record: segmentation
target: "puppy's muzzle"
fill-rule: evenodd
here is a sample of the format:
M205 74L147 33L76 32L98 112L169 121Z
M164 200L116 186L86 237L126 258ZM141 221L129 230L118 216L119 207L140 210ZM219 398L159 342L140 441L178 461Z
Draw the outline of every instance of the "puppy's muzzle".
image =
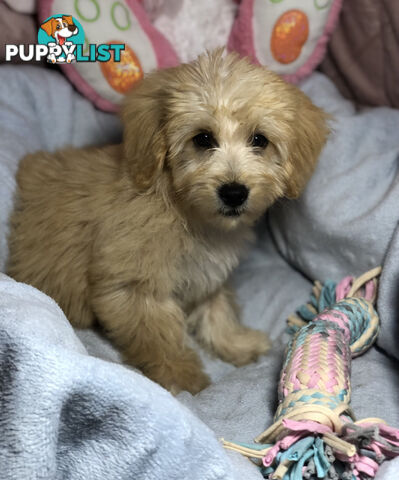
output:
M232 183L224 184L219 187L218 192L219 197L222 201L224 205L228 207L235 208L240 207L247 200L249 193L249 189L245 185L234 182Z

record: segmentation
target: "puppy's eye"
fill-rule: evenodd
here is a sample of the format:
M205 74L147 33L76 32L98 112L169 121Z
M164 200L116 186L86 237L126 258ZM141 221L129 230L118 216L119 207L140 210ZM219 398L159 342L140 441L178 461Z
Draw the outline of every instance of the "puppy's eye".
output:
M60 25L58 24L56 27L57 31L58 30L60 29Z
M263 135L259 133L255 133L251 139L251 143L252 147L258 148L262 148L262 149L266 148L269 142L267 138Z
M209 149L214 148L217 144L217 143L213 136L210 132L202 132L198 134L192 139L195 146L202 149Z

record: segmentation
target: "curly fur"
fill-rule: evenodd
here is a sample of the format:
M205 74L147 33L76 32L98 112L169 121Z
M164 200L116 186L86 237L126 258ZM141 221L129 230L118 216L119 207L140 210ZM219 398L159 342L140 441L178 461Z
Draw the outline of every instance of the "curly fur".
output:
M328 133L325 114L300 91L263 67L252 65L243 59L217 52L203 55L193 63L150 74L127 98L123 112L124 134L123 144L103 148L71 149L53 154L41 152L23 158L18 173L18 200L11 227L9 272L15 279L34 285L56 299L74 326L88 328L98 322L123 354L125 360L173 392L186 389L194 393L205 387L209 381L195 352L188 346L187 333L193 333L201 344L222 358L237 365L248 363L267 351L269 345L268 336L240 325L234 296L227 284L229 276L252 237L252 225L275 200L283 196L294 197L300 193L311 175ZM225 216L217 192L221 184L234 181L246 184L250 193L238 216ZM211 149L198 149L191 139L204 129L213 133L219 144ZM255 132L262 132L270 141L264 151L252 147L249 140Z

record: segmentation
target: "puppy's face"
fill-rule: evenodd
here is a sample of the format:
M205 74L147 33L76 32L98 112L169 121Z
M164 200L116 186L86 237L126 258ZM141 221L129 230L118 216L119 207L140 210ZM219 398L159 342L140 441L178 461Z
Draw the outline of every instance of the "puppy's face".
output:
M179 98L178 111L174 111L166 128L169 145L168 165L170 166L175 192L182 205L205 221L212 221L229 229L241 223L252 223L279 197L283 196L286 184L282 157L278 147L283 136L284 120L270 108L271 103L266 91L262 92L261 85L256 82L227 78L219 85L210 85L198 88L195 98L185 101L183 97Z
M303 93L262 67L252 65L232 55L223 58L220 52L199 57L198 62L157 73L147 78L129 98L125 111L125 151L137 184L147 187L154 185L161 176L167 176L170 180L175 199L191 219L229 229L245 224L250 225L280 196L295 197L300 193L310 176L327 135L325 114L311 103ZM145 151L154 153L153 160L149 159ZM137 151L142 151L143 159L138 158Z

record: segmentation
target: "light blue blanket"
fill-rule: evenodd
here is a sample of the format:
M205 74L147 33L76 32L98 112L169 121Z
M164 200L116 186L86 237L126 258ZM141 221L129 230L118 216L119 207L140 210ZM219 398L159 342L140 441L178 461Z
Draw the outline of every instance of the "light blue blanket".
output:
M314 74L302 87L314 101L336 116L335 132L324 152L318 169L304 196L298 202L280 202L268 215L269 228L262 222L257 243L234 276L246 323L269 332L275 343L272 353L253 365L238 369L200 353L214 384L196 396L181 392L177 399L135 371L119 364L119 355L106 341L91 331L74 331L55 302L33 288L0 275L0 480L61 479L81 480L218 479L262 479L258 469L247 460L220 447L218 437L249 442L271 422L276 400L276 385L285 339L283 333L285 317L308 297L312 279L340 278L350 273L357 274L385 261L378 307L384 322L379 344L393 356L398 356L399 234L393 235L399 216L399 112L387 109L374 109L357 114L349 102L343 100L329 81L320 74ZM120 137L120 125L115 117L97 111L74 91L60 74L32 67L1 66L0 74L0 270L4 270L7 256L6 242L8 219L13 203L14 179L19 159L26 153L40 149L51 150L70 144L77 146L117 141ZM396 360L375 349L353 362L353 408L358 417L380 416L399 428L399 378ZM383 464L377 478L381 480L399 478L399 460Z

